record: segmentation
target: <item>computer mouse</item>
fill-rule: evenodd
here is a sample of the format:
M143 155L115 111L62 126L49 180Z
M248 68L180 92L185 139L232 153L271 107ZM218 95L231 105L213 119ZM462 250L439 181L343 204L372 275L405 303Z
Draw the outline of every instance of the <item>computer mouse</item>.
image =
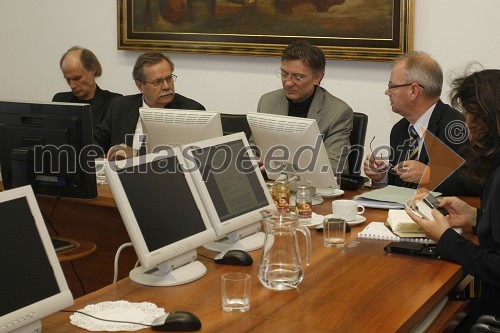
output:
M246 251L238 249L232 249L225 252L218 254L214 259L216 263L230 265L249 266L253 264L253 258Z
M200 330L201 326L201 323L197 316L189 312L181 311L177 311L173 312L167 313L155 319L151 324L152 330L167 331L177 331L188 332Z

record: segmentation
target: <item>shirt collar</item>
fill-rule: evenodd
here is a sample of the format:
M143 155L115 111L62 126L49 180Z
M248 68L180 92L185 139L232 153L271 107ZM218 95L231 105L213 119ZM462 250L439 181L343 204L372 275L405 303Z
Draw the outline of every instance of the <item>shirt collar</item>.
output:
M412 124L414 127L419 136L419 138L422 138L423 134L427 128L429 123L430 118L435 107L437 103L435 103L413 124Z

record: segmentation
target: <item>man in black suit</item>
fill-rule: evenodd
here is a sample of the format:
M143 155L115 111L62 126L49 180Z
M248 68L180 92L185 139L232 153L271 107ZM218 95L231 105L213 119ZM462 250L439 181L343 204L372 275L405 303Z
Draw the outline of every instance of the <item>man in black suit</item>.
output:
M101 89L96 83L96 77L102 76L102 68L97 58L91 50L75 46L64 53L60 60L60 67L64 77L72 91L70 92L61 92L54 95L52 101L57 102L80 103L87 103L91 105L92 123L93 127L97 126L104 118L113 99L123 95Z
M468 144L466 137L462 140L454 136L453 127L462 125L465 131L464 118L462 114L440 100L443 81L443 74L440 65L426 53L420 52L410 52L400 57L394 62L388 87L385 93L389 98L393 112L397 113L404 117L393 126L390 135L390 146L391 150L388 166L384 161L376 159L373 155L369 155L365 161L364 168L365 174L372 179L373 184L381 186L385 184L415 188L424 187L429 183L432 172L432 168L428 166L429 158L423 138L426 129L460 156ZM434 189L446 195L469 195L478 196L480 192L479 186L470 181L458 169Z
M133 71L133 78L141 94L120 97L113 100L110 106L108 113L102 123L98 125L94 131L94 140L102 149L105 154L112 147L121 146L123 151L128 151L132 148L132 152L135 156L141 145L142 125L139 118L139 107L176 109L205 110L204 106L193 100L179 94L175 93L174 83L177 77L174 73L174 65L170 58L159 52L147 52L137 58ZM108 152L108 158L112 158L115 150Z

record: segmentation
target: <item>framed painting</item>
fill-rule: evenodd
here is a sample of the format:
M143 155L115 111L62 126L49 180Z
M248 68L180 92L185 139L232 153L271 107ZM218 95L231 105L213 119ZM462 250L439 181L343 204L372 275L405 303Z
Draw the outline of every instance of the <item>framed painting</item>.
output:
M412 49L413 35L414 0L118 0L118 48L133 50L159 50L169 52L184 52L268 56L279 56L283 48L295 39L304 39L317 46L321 47L328 59L390 60Z

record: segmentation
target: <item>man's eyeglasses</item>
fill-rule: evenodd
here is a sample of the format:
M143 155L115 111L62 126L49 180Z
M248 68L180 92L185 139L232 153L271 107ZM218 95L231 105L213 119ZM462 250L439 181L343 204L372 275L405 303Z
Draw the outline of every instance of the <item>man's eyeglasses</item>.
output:
M376 171L381 173L385 173L387 172L393 174L397 174L395 170L395 166L388 162L385 162L385 166L379 169L378 167ZM375 138L375 135L370 142L369 145L370 150L372 155L375 160L376 158L376 151L375 153L372 147L372 144ZM383 159L381 155L380 157L381 161Z
M279 78L284 81L289 79L290 80L293 82L298 83L302 82L306 77L306 75L302 74L289 74L285 72L280 69L278 69L275 71L275 75Z
M153 81L147 81L145 80L142 82L151 84L155 87L158 87L162 85L163 85L164 81L167 81L169 84L176 81L177 77L175 74L172 74L163 79L157 79Z
M416 84L422 88L424 88L424 86L418 83L414 82L412 83L408 83L396 85L391 83L387 83L389 84L387 85L389 90L393 90L397 88L408 86L410 86L415 83Z

